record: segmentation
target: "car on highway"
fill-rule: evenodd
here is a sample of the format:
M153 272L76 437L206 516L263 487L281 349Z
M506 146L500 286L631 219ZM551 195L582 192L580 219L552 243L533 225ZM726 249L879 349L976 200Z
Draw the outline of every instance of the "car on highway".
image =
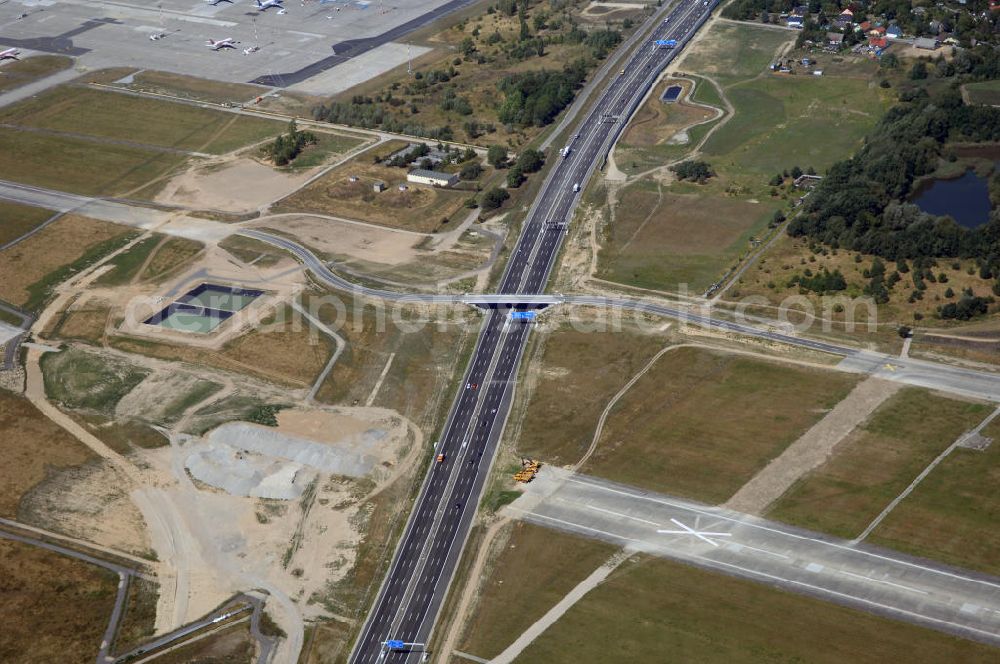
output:
M574 183L573 186L573 190L574 192L578 192L580 191L580 187L579 183Z
M443 454L438 454L436 459L438 464L439 463L443 463L445 459L445 454L441 453Z

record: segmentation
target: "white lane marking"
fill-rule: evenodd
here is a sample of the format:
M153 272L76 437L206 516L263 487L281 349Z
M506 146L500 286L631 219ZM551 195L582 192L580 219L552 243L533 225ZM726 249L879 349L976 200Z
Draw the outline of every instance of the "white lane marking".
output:
M881 579L878 579L850 572L843 570L839 570L839 573L852 577L868 581L880 583L904 590L921 594L927 595L929 592L908 586Z
M586 505L587 508L596 511L619 517L630 519L647 524L655 526L662 526L662 524L655 522L643 519L601 508L590 505ZM559 502L569 502L559 498Z

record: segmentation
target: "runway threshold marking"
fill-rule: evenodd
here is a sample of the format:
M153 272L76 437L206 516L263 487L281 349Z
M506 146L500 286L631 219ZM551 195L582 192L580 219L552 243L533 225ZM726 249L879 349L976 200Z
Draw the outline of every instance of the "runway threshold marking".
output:
M691 535L715 547L719 547L719 543L709 538L712 537L732 537L731 533L705 531L698 531L688 526L677 519L672 518L669 520L682 530L674 530L658 529L656 533L663 534Z

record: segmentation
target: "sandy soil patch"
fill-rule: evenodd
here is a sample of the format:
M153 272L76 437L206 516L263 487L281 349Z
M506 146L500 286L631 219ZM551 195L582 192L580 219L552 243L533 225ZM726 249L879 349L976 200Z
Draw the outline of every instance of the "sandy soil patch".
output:
M18 512L19 519L40 527L115 549L141 555L149 553L150 544L143 518L120 481L120 476L108 462L98 462L75 468L65 469L34 488L22 500Z
M138 452L138 457L161 482L158 488L143 488L133 494L150 524L152 544L162 562L161 577L164 581L158 607L157 630L162 631L200 615L236 591L259 587L270 593L269 610L291 638L282 645L293 659L302 640L302 620L326 614L322 601L325 591L350 571L368 514L362 502L394 479L401 468L410 467L422 439L416 427L393 411L377 408L284 410L276 428L225 425L202 438L175 436L170 447ZM191 454L232 434L247 446L243 453L257 456L266 463L285 463L291 458L310 474L303 493L291 501L236 495L191 479L186 465ZM378 439L379 445L366 448L374 457L371 472L358 480L329 472L314 456L296 454L292 447L302 448L303 441L329 454L350 454L355 443L365 437ZM241 435L240 427L264 430L271 434L262 446ZM227 470L239 475L240 468L219 463L215 470L223 480ZM293 438L287 450L279 447ZM293 473L284 477L293 482Z
M203 163L192 167L170 180L156 197L156 202L234 212L246 212L256 210L290 194L304 184L311 177L312 171L297 173L284 173L250 158L242 157L223 162Z
M395 265L412 261L418 253L416 247L424 239L422 235L385 229L367 225L318 216L289 214L270 217L254 223L253 227L273 230L292 235L307 246L330 256L343 258L348 257L382 264Z

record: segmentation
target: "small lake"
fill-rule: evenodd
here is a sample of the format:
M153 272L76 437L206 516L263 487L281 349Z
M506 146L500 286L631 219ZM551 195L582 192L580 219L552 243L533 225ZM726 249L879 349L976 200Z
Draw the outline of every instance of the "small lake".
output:
M970 168L963 176L954 179L934 180L925 185L918 187L912 200L924 212L935 215L949 215L963 227L972 228L985 224L988 220L991 209L987 179L978 175Z

